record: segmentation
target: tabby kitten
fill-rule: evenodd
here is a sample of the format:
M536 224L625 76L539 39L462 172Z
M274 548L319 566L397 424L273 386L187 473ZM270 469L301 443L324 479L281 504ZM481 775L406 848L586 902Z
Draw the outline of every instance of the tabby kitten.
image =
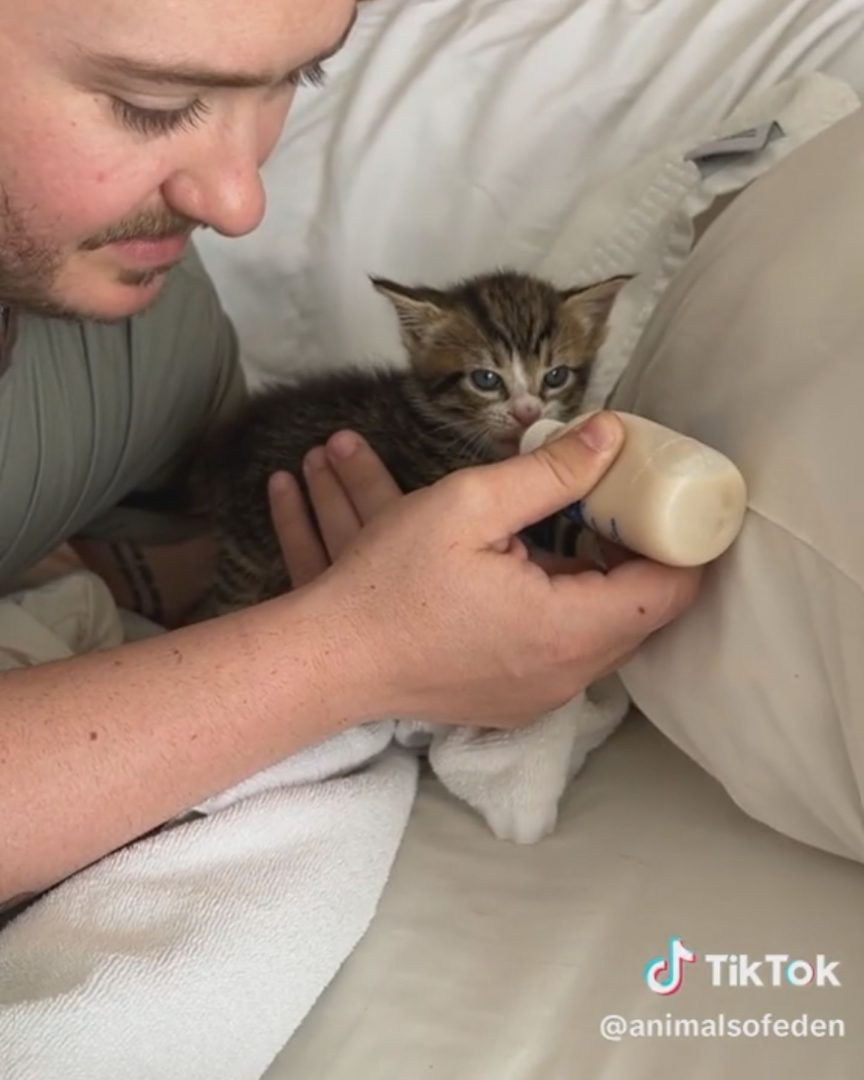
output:
M339 430L349 428L361 434L376 451L404 492L423 487L460 468L516 454L522 433L541 416L563 421L578 414L593 359L605 336L608 316L616 295L629 278L617 277L592 286L561 291L535 277L507 271L474 277L445 290L406 287L384 279L373 279L373 285L394 305L410 365L406 368L357 368L306 378L297 385L275 385L259 393L206 453L197 470L220 544L216 578L205 606L206 614L223 613L276 595L290 588L270 519L267 489L268 476L281 469L293 473L306 493L301 466L307 452Z

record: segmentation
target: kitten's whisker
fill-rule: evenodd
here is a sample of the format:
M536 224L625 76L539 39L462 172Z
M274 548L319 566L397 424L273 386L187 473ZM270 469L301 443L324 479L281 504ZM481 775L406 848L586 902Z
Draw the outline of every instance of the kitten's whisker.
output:
M436 420L425 430L429 436L451 435L450 439L446 445L457 452L468 452L475 440L479 448L485 441L488 445L488 438L485 432L466 432L458 422L451 420Z
M491 440L486 432L482 430L465 436L460 441L455 444L457 451L472 459L481 459L486 457L491 444Z

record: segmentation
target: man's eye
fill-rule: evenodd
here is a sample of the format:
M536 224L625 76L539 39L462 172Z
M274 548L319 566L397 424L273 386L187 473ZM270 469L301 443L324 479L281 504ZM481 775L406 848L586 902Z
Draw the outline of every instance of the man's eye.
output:
M126 127L145 135L166 135L184 128L189 129L199 126L210 110L209 105L198 98L190 104L179 109L161 110L144 108L133 105L121 98L112 97L112 106L117 116Z
M316 62L293 73L287 80L290 85L295 87L306 86L318 87L324 84L326 80L326 72L320 62Z

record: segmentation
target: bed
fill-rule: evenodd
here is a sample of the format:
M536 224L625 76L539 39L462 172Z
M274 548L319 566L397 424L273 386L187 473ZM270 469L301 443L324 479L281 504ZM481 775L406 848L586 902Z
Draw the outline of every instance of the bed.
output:
M635 712L570 789L557 835L529 850L497 843L474 816L426 775L392 873L370 929L266 1076L272 1080L447 1076L453 1080L763 1076L771 1073L843 1079L858 1075L864 1040L859 1022L864 950L859 924L864 885L860 865L798 843L745 816L713 779ZM270 209L262 230L237 243L206 236L200 248L237 326L252 381L380 355L399 357L394 327L361 279L370 272L417 280L446 280L494 263L512 263L563 278L620 269L598 255L598 239L612 230L597 192L669 142L704 139L740 103L791 77L819 70L864 91L864 5L860 2L798 2L787 0L548 0L543 4L447 0L428 3L375 0L362 6L359 24L345 52L331 66L329 91L304 93L265 176ZM642 970L677 937L700 957L706 954L821 954L841 961L842 988L712 987L705 964L687 973L680 993L663 997L647 991ZM645 1036L602 1037L602 1018L706 1018L809 1015L846 1021L843 1038ZM586 199L596 212L573 230L568 225Z
M860 865L811 850L748 819L720 788L641 717L633 716L591 761L566 799L559 833L529 850L500 844L434 782L424 781L388 885L370 930L271 1069L266 1080L443 1077L465 1080L651 1080L666 1076L700 1079L776 1075L846 1080L858 1075L864 1042L859 1021L864 980L864 941L859 929L864 880ZM697 954L783 954L838 959L841 988L711 987L709 967L696 964L675 996L659 997L646 989L642 971L652 958L664 954L673 935ZM605 1016L657 1022L725 1017L758 1022L767 1014L790 1019L802 1016L845 1021L845 1037L694 1037L657 1034L606 1040L599 1031Z
M680 733L680 714L699 715L698 688L669 707L635 709L568 788L555 834L532 846L496 841L482 820L424 771L416 794L404 768L396 798L409 823L365 822L365 841L386 884L345 934L344 955L279 1038L262 1057L253 1021L281 1019L277 995L304 981L322 942L300 937L300 960L273 968L286 913L265 896L270 935L255 943L278 991L253 984L208 930L207 897L179 863L159 862L206 826L196 821L147 840L67 882L5 931L6 950L39 957L47 976L21 962L10 996L33 1024L12 1080L126 1078L180 1080L389 1080L537 1080L761 1077L770 1073L848 1080L861 1074L864 977L863 773L846 766L822 819L772 817L773 791L737 790L713 764L705 740ZM617 308L592 394L599 402L631 369L636 343L674 284L704 215L857 109L864 87L864 0L393 0L364 0L348 45L328 66L329 88L301 91L287 129L264 171L269 210L260 230L238 241L203 233L197 246L236 325L250 383L379 358L401 362L397 330L367 274L438 284L498 264L536 271L567 285L638 270ZM349 873L328 890L312 881L336 936L352 907ZM184 957L207 949L213 975L168 1009L164 1002L183 987ZM79 1015L69 1022L92 1066L71 1068L63 1008L65 992L79 992ZM89 948L137 993L111 1011L112 981L91 978ZM135 894L126 922L93 919L99 903L116 904L115 886ZM763 133L756 151L729 155L716 141L754 127ZM213 865L239 876L237 906L255 881L216 844ZM26 1071L49 1041L55 1072ZM223 816L223 836L243 814L243 798ZM846 734L864 765L864 745L854 724ZM235 905L221 929L243 933ZM813 729L812 763L830 732ZM152 911L136 903L143 887L153 889ZM745 712L729 717L729 732L751 720ZM77 581L89 600L99 583ZM285 809L261 802L284 825ZM790 764L810 764L798 746Z

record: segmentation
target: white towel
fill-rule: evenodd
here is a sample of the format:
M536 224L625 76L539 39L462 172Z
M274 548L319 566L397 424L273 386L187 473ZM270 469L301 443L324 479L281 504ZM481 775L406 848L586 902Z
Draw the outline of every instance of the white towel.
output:
M170 828L113 854L61 884L9 924L0 936L0 1077L8 1080L258 1080L364 933L372 918L404 830L416 788L417 758L392 745L392 723L354 729L299 754L206 805L211 816ZM120 643L123 634L120 616L103 582L87 572L79 572L0 602L0 668L9 669Z
M8 1080L258 1080L359 941L372 918L406 823L415 790L416 760L392 750L344 778L279 789L244 800L219 813L145 839L73 877L31 907L0 934L0 1076Z

